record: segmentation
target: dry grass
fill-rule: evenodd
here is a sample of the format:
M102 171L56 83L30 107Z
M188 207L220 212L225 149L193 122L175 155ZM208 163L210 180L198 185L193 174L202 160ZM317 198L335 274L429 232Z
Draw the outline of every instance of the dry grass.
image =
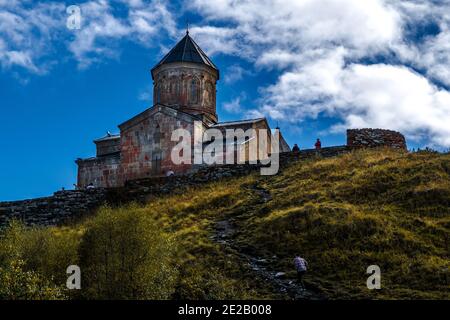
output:
M173 258L179 268L180 276L174 298L197 299L229 299L280 298L269 283L257 279L247 265L230 249L217 244L211 239L216 221L232 218L238 223L234 241L253 255L270 260L273 270L286 272L289 277L295 277L292 260L297 253L309 260L310 270L305 280L308 285L318 288L332 298L421 299L450 299L450 155L427 153L406 154L387 150L363 150L330 159L300 161L285 169L276 176L265 177L255 174L239 178L233 178L186 190L182 195L163 196L141 207L133 209L150 216L161 225L165 232L175 237L178 251ZM366 287L366 268L373 264L379 265L382 272L382 289L370 291ZM81 238L89 223L88 219L75 225L58 228L51 231L62 237L66 234ZM266 189L273 197L269 202L263 202L255 186Z
M273 179L258 178L258 182L273 194L274 200L261 207L254 208L241 223L242 234L237 239L244 245L250 246L261 255L270 256L275 254L279 257L274 266L281 271L292 270L291 259L297 252L310 261L311 269L306 281L320 288L334 298L450 298L450 259L450 180L449 172L450 156L435 154L405 154L387 150L355 152L336 158L319 161L307 161L295 164ZM382 291L369 291L366 287L366 268L372 264L380 265L382 272Z
M177 233L184 250L182 261L184 268L199 268L205 270L218 268L233 285L241 288L242 297L274 298L273 293L262 284L255 285L250 282L251 276L238 259L210 240L214 222L232 216L239 224L235 241L258 256L268 258L278 256L272 263L273 269L293 275L292 258L297 252L309 260L311 269L306 279L309 284L319 288L333 298L449 298L450 269L450 156L430 153L405 154L387 149L379 150L363 150L331 159L301 161L283 170L279 175L272 177L253 175L210 184L189 190L181 196L168 196L149 204L142 209L162 220L168 231ZM382 291L369 291L366 287L366 268L372 264L380 265L382 272ZM261 202L260 195L254 190L253 185L265 188L273 197L268 203Z

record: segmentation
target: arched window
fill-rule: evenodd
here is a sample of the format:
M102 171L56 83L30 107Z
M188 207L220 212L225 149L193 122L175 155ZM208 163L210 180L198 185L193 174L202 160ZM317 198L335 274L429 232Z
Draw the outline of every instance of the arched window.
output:
M205 99L205 103L211 106L213 103L214 105L214 91L212 83L209 81L207 81L205 85L206 92Z
M159 125L157 125L155 129L154 135L153 136L154 148L159 148L160 146L161 134Z
M175 93L176 88L176 84L177 80L174 76L170 78L170 86L169 91L171 95Z
M175 94L178 98L180 96L180 92L181 90L180 91L181 84L180 86L180 81L177 81L175 85Z
M191 80L190 93L190 102L193 103L198 103L198 101L199 81L195 78Z
M153 146L151 162L152 175L159 175L161 170L161 162L162 156L160 147L161 139L161 132L160 127L158 124L155 128L153 135Z
M169 94L168 100L169 104L175 104L178 102L179 90L179 84L178 79L174 76L170 78L169 91L170 96Z

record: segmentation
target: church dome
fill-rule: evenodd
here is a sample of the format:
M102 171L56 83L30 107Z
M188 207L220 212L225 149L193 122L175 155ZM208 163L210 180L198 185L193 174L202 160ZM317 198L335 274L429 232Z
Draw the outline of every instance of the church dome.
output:
M202 117L205 121L215 123L218 121L216 111L216 84L219 77L219 70L203 51L190 36L188 31L186 34L164 57L151 71L152 77L154 81L154 104L161 104L173 107L181 111Z
M203 51L198 45L190 36L188 30L185 36L176 44L174 48L169 51L164 57L152 70L152 75L154 70L163 65L166 64L178 62L188 62L202 64L208 66L217 71L217 81L220 77L219 74L219 70L207 55Z

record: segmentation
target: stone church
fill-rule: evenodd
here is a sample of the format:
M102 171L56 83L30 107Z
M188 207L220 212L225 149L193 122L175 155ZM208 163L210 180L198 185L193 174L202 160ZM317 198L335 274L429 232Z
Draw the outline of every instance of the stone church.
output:
M83 188L91 184L96 187L114 187L124 185L126 181L156 176L164 176L168 171L177 175L187 173L197 169L195 164L174 164L171 159L171 152L178 142L170 140L172 133L175 129L182 128L193 133L195 124L201 123L202 130L214 128L224 132L228 129L267 129L268 138L270 142L273 136L266 118L225 122L219 122L216 110L216 86L220 76L219 70L215 65L189 35L188 30L185 35L150 72L154 83L153 94L154 105L148 109L119 125L120 134L114 135L108 133L105 137L95 140L96 150L96 156L88 159L77 159L78 171L78 178L77 187ZM277 129L279 137L279 152L286 152L291 150ZM246 141L259 138L249 136Z

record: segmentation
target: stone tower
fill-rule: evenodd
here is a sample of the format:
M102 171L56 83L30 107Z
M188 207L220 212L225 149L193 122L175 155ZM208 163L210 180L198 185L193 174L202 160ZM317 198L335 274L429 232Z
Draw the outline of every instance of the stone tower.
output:
M219 70L189 35L188 30L184 38L151 70L152 78L154 82L154 104L160 104L170 106L184 112L197 115L203 118L206 123L215 124L218 120L216 110L216 84L219 79Z

